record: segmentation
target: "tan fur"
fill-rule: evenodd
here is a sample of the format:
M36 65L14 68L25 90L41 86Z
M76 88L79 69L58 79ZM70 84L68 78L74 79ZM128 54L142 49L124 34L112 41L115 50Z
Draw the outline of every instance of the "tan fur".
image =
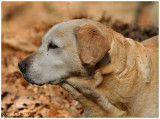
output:
M110 47L109 54L111 58L111 63L106 65L102 63L101 66L96 69L101 75L104 79L98 77L89 79L85 78L71 78L66 81L76 89L80 90L82 94L86 96L90 95L90 96L93 101L96 95L100 98L96 101L103 109L108 110L106 107L105 101L108 100L110 104L118 109L117 113L120 113L122 111L126 113L122 113L123 116L140 117L158 117L158 48L152 48L146 47L140 43L135 41L131 39L125 39L121 34L117 33L109 28L104 29L103 25L103 31L106 35L109 39L110 43ZM100 40L102 34L97 38L97 42L92 42L89 44L85 43L84 39L79 39L82 37L77 37L78 41L84 42L83 45L77 45L81 48L86 47L91 47L85 45L91 45L93 49L98 49L96 43L101 41L103 38ZM84 59L89 56L92 51L92 48L90 52L86 52L80 53L80 57L84 57ZM90 29L86 28L85 30L83 29L88 36L84 35L84 38L93 38L89 35L93 35L95 34L89 34ZM100 79L101 83L98 87L94 87ZM104 57L104 52L99 51L101 52L101 59L103 55ZM119 116L113 115L108 116L111 117L117 117ZM105 117L107 115L98 115L101 117ZM90 103L87 101L82 103L84 104ZM103 96L107 99L102 99ZM97 61L99 60L94 60Z
M47 83L54 84L59 84L66 90L72 94L73 98L79 101L82 105L84 109L84 116L87 117L158 117L158 48L152 47L151 40L140 43L125 37L106 26L98 22L86 19L80 19L76 20L71 20L56 25L47 32L42 39L42 46L34 53L19 63L20 70L21 70L25 79L33 84L42 85ZM53 44L58 47L49 47Z
M154 37L147 39L141 42L144 46L153 47L159 48L159 36L154 36Z
M78 28L76 32L76 34L78 41L78 49L80 58L83 63L84 64L88 66L89 67L93 67L96 63L97 62L100 60L109 49L109 45L107 41L109 41L105 38L106 37L102 35L98 29L95 29L97 28L90 25L85 25L83 26Z

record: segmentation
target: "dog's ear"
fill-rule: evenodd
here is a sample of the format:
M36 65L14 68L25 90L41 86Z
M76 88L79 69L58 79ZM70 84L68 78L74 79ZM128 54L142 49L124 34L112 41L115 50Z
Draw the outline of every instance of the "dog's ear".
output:
M105 38L105 37L99 30L99 29L94 26L90 25L86 25L79 27L75 28L75 34L77 39L78 51L80 58L83 64L84 65L88 67L89 68L91 68L95 66L95 64L103 58L105 54L110 48L107 38Z

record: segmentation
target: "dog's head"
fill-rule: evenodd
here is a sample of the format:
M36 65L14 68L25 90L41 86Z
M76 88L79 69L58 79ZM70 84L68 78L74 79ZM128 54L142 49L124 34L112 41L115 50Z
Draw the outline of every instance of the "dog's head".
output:
M48 83L57 84L66 79L73 76L87 76L88 74L88 69L92 69L104 56L106 53L110 48L109 41L107 37L104 32L106 31L102 28L100 23L90 20L84 19L80 19L78 20L72 20L58 24L54 26L46 33L42 39L42 44L38 50L25 59L21 61L20 61L18 65L22 73L24 78L31 83L34 84L40 85Z

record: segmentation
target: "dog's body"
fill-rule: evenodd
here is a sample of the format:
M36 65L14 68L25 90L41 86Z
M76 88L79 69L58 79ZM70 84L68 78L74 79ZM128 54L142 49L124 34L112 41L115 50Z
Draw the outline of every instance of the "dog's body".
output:
M159 48L159 36L154 36L154 37L147 39L141 42L144 46L150 47L154 47Z
M158 117L158 49L153 47L147 47L140 43L128 38L124 38L122 35L99 23L91 20L83 19L78 20L72 20L55 25L43 38L42 45L38 51L34 53L23 61L18 64L26 80L34 84L42 85L46 83L59 84L65 89L69 91L73 96L76 99L81 103L85 111L85 116L90 117Z

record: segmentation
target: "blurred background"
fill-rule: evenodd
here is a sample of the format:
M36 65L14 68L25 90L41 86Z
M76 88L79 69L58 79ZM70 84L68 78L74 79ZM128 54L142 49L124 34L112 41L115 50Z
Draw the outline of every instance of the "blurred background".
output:
M30 84L23 79L19 70L17 66L18 62L38 49L41 43L41 37L55 24L66 20L82 18L89 18L100 22L104 24L109 26L126 37L132 38L138 41L142 41L158 34L159 18L158 14L159 2L77 2L71 1L73 2L1 2L2 13L1 18L1 37L2 51L1 56L2 60L1 64L1 88L2 86L1 97L2 100L1 105L1 113L2 117L83 117L83 110L81 106L77 101L73 100L71 96L59 86L53 85L36 86Z

